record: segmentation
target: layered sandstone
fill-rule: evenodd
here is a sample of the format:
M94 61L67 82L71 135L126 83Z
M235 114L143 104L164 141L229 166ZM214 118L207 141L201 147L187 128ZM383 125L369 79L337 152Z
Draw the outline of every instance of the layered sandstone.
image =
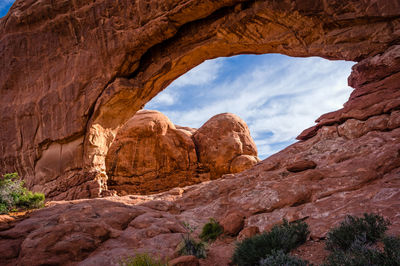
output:
M201 228L211 217L217 219L226 227L229 234L236 234L241 229L240 236L269 229L284 218L290 221L301 219L310 224L311 240L322 242L328 230L339 223L347 214L361 215L365 212L378 213L391 221L389 235L400 235L400 220L397 213L400 207L400 123L393 129L388 126L372 130L362 134L354 135L353 121L347 121L340 126L323 126L312 139L297 143L274 155L247 171L233 175L226 175L221 179L182 188L177 188L160 194L144 196L107 197L102 199L80 200L64 202L51 202L47 208L33 212L28 219L13 224L6 221L0 228L0 245L4 265L47 264L107 265L117 265L121 258L142 252L146 252L171 259L177 256L176 249L186 231L182 226L182 221L198 228L194 235L200 233ZM228 265L236 241L234 237L222 238L211 245L207 259L200 261L201 265ZM375 120L390 121L400 121L400 112L393 112L364 121L365 127L371 127ZM315 168L298 168L296 172L288 171L288 167L305 160L315 162Z
M304 140L311 137L325 125L341 124L348 119L362 119L394 110L399 106L397 86L398 73L394 65L388 63L398 52L400 5L397 0L377 1L311 1L307 0L287 1L247 1L243 0L203 1L184 0L158 1L88 1L17 0L7 15L0 20L0 139L0 173L18 171L32 190L45 192L48 198L67 199L100 196L107 188L105 157L118 129L147 102L180 75L207 59L246 53L280 53L292 56L319 56L330 59L342 59L360 62L354 69L353 79L364 75L365 79L349 84L357 88L343 110L320 117L318 126L303 133L299 138ZM383 86L382 74L394 73L387 77Z
M106 157L106 164L109 188L123 194L146 194L169 190L175 187L181 187L219 178L223 174L236 173L250 168L258 162L257 150L246 123L236 115L227 113L214 116L197 130L192 128L175 126L166 116L157 111L141 110L136 113L119 131ZM210 157L217 160L209 160Z
M354 91L343 109L321 116L316 126L303 132L299 137L300 141L244 172L220 179L149 196L130 196L48 203L49 207L32 213L24 221L14 221L9 217L1 217L0 242L3 265L69 264L86 265L116 265L120 258L141 251L171 258L176 256L175 250L184 231L180 223L184 221L199 228L211 217L220 220L239 212L244 218L243 228L239 235L266 230L282 219L306 221L310 226L312 239L322 241L328 229L339 222L346 214L359 215L365 212L376 212L391 220L389 234L400 234L399 206L400 192L400 75L399 49L400 29L400 5L397 0L333 1L244 1L238 0L210 1L104 1L50 1L18 0L5 18L0 20L0 168L2 172L19 171L32 189L45 191L49 197L63 199L99 196L106 188L105 158L119 128L140 108L178 76L207 59L244 53L280 53L295 56L320 56L330 59L343 59L357 61L349 80ZM227 265L236 239L226 238L215 243L203 265Z

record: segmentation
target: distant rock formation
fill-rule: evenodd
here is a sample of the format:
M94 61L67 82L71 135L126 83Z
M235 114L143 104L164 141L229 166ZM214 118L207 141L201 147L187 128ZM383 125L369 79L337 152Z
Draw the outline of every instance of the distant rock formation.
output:
M158 111L142 110L136 113L119 131L106 157L106 164L107 174L109 178L108 187L115 190L121 194L146 194L165 191L174 187L181 187L218 178L224 174L235 173L248 169L258 162L257 149L245 122L236 115L227 113L216 115L209 120L198 130L187 127L176 126L164 115Z
M223 174L234 173L240 172L249 168L258 162L256 145L250 135L249 129L244 121L234 114L226 113L214 116L195 132L193 136L199 157L199 161L208 167L214 175L219 176Z

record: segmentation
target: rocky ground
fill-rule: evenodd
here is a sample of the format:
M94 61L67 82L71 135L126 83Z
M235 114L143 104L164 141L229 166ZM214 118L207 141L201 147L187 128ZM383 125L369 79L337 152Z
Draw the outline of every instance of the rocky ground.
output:
M0 244L4 265L49 264L114 265L120 258L140 252L148 252L158 256L173 258L177 256L176 249L185 231L181 222L186 222L199 229L211 217L217 219L226 227L238 227L239 238L269 229L284 218L290 221L301 219L308 223L311 231L310 242L295 251L311 261L318 262L322 259L321 244L328 230L344 218L346 214L359 215L365 212L379 213L391 221L389 234L400 235L400 112L395 112L371 118L365 121L349 120L339 126L323 126L315 137L295 144L259 163L253 168L238 174L226 174L220 179L182 188L176 188L160 194L145 196L133 195L84 200L49 202L46 208L32 212L24 220L11 223L1 223ZM228 265L237 236L222 238L210 246L208 259L203 260L202 265Z

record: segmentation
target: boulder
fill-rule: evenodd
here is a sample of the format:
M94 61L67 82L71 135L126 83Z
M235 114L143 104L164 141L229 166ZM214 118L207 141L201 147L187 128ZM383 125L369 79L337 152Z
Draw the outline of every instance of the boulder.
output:
M175 187L180 187L219 178L225 173L238 173L252 167L259 161L256 148L245 122L235 115L231 114L224 114L218 115L208 121L201 129L198 135L198 130L188 127L176 126L163 114L157 111L145 110L140 110L120 129L106 156L106 165L109 189L114 190L123 195L130 194L149 194L168 190ZM224 143L219 142L220 135L215 133L210 127L211 125L218 126L218 130L223 132ZM197 154L199 150L203 157L215 158L217 160L204 162L198 159ZM214 171L223 167L224 171ZM217 125L212 121L218 121Z
M244 225L244 220L245 216L242 213L238 212L234 212L230 213L224 217L219 221L220 225L223 227L224 231L225 234L234 236L238 234L242 229Z
M260 233L259 228L255 226L250 226L245 228L241 231L240 232L237 237L237 241L243 241L243 240L254 236L259 233Z
M167 190L171 188L191 184L190 180L194 178L196 167L197 169L197 157L195 147L191 137L190 131L182 129L177 129L167 117L158 111L141 110L127 122L119 132L108 153L106 159L106 167L109 178L108 184L110 189L114 189L122 193L128 194L137 193L141 194L146 193L152 193Z
M193 136L197 149L200 162L210 168L211 172L217 175L221 175L230 173L232 168L234 173L252 166L259 161L257 157L257 149L255 144L250 135L249 129L244 121L236 115L228 113L224 113L215 116L210 119L201 127L197 130Z

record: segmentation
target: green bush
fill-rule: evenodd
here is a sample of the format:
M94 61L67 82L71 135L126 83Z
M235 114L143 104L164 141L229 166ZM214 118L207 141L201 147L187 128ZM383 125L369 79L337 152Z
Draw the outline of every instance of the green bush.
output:
M384 248L383 252L374 247L364 239L360 238L354 241L350 247L346 251L338 249L332 252L327 258L324 265L327 266L362 266L369 265L392 266L400 266L400 238L392 237L385 237L383 240Z
M259 265L262 266L307 266L309 263L306 261L302 260L290 255L285 253L281 250L277 251L274 250L266 258L260 260Z
M366 212L362 218L351 216L347 216L343 222L337 227L333 229L327 234L326 247L329 250L333 251L339 249L344 250L344 251L351 247L354 241L359 237L365 237L365 243L374 243L382 238L389 224L389 222L382 217L378 215L374 214L367 214Z
M167 263L160 259L155 259L153 258L149 255L145 253L141 253L143 254L138 254L133 257L129 257L122 260L120 263L121 266L167 266Z
M384 237L382 241L384 245L384 265L387 265L400 266L400 237L387 236L389 237Z
M201 240L206 241L213 241L217 239L217 237L223 233L223 229L221 225L215 220L212 218L211 217L208 223L207 223L203 226L201 234L199 236Z
M43 207L45 198L43 193L33 193L29 191L24 187L24 183L19 177L17 173L12 173L3 175L3 178L0 178L0 214L4 214L16 209L25 209L38 208Z
M240 266L255 265L259 264L260 260L272 254L272 252L282 250L282 252L287 253L291 250L304 243L306 240L309 233L308 226L305 222L299 221L289 223L285 220L283 220L283 224L274 226L270 232L263 233L250 238L248 238L236 244L236 248L233 255L232 260L234 263Z
M193 233L194 229L187 223L183 223L183 227L185 228L186 232L182 237L183 238L182 242L178 245L178 253L181 255L193 255L197 257L198 258L206 258L206 247L204 242L200 241L196 241L191 235Z

